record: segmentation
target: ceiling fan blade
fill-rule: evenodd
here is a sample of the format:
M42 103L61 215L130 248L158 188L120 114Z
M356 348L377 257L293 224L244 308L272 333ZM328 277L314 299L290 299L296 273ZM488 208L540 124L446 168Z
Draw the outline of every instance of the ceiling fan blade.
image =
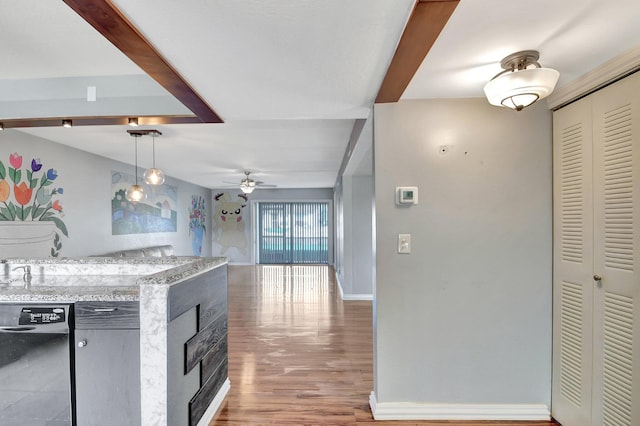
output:
M263 188L273 188L277 187L277 185L269 184L260 184L257 186L259 186Z

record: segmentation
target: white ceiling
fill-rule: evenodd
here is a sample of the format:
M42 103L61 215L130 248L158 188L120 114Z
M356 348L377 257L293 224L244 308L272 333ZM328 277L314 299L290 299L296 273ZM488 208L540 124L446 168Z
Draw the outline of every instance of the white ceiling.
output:
M156 162L168 175L213 189L227 180L239 181L245 168L256 172L256 178L283 188L333 187L355 120L367 117L413 5L413 0L140 0L114 0L115 4L206 102L223 118L225 124L178 124L153 126L164 134L156 140ZM609 59L640 44L640 3L636 0L537 0L462 0L403 95L403 99L482 96L482 86L499 71L501 58L518 50L535 49L541 52L540 63L561 71L560 87ZM184 107L60 0L0 0L0 49L4 59L0 72L0 122L1 118L113 114L122 115L185 114ZM129 164L133 162L133 144L125 126L75 127L71 129L39 127L19 130ZM140 139L140 165L147 168L151 164L150 139ZM86 86L97 86L97 102L86 101Z

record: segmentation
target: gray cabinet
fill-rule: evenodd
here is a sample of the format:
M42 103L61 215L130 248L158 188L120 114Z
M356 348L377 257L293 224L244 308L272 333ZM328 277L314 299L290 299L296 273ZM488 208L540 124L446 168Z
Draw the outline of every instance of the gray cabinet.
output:
M80 302L75 305L76 320L75 341L75 384L77 424L83 426L129 426L140 426L140 338L137 302Z

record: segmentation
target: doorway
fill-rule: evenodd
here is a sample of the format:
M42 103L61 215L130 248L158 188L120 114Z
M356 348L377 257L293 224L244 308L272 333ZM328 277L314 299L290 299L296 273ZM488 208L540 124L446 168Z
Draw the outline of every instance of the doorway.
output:
M258 251L257 255L259 264L328 264L329 254L329 202L258 202L257 207L257 225Z

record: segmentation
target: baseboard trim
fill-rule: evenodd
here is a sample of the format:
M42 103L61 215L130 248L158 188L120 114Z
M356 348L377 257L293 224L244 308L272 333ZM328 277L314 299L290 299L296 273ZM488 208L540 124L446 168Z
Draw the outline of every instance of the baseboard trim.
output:
M375 420L452 420L459 421L466 420L481 421L485 420L492 421L549 421L551 417L548 407L543 404L437 404L402 402L384 403L378 403L374 392L371 392L369 401L373 416Z
M345 294L341 293L342 300L347 301L372 301L373 299L373 295L369 294Z
M373 294L345 294L343 290L342 283L341 283L337 273L334 273L336 282L339 292L341 300L348 301L373 301Z
M341 300L344 300L344 293L343 289L342 284L338 275L336 271L335 274L334 272L336 282Z
M197 426L207 426L212 421L223 402L230 389L230 380L227 378L225 382L222 385L220 389L200 420L197 424Z

